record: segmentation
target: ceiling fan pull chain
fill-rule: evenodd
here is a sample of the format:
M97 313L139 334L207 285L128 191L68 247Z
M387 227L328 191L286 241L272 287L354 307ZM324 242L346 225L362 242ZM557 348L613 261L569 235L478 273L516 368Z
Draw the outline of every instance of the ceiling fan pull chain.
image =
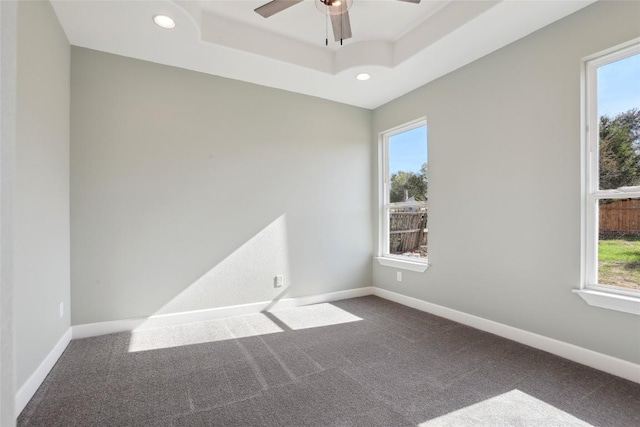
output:
M325 15L325 46L328 46L328 19L329 19L328 15Z
M340 44L342 47L343 43L343 39L344 29L343 20L344 12L342 12L343 6L344 5L340 4L341 12L339 16L340 16Z

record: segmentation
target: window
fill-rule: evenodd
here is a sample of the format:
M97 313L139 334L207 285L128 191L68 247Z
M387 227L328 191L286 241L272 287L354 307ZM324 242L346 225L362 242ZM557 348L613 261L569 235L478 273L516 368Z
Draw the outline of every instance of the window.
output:
M427 199L428 178L427 143L426 120L422 119L382 133L381 137L380 198L381 202L380 229L380 248L378 261L383 265L423 272L427 267L428 216Z
M584 267L582 289L579 293L592 305L640 314L640 43L636 42L585 60L585 90L584 185Z

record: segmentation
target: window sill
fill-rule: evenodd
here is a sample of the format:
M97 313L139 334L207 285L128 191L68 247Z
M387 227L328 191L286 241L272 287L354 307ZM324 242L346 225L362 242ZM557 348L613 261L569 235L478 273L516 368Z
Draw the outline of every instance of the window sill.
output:
M429 267L425 257L425 262L411 260L392 257L377 257L375 258L381 266L390 267L418 272L424 272Z
M623 312L633 314L640 315L640 297L616 294L611 292L598 291L589 289L572 290L585 300L589 305Z

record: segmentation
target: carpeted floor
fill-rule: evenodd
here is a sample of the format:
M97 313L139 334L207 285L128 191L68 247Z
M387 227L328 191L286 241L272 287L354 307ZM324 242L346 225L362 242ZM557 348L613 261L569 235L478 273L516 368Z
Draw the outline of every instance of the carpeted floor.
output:
M273 312L72 341L50 374L18 419L18 426L454 426L640 426L640 385L471 328L372 296Z

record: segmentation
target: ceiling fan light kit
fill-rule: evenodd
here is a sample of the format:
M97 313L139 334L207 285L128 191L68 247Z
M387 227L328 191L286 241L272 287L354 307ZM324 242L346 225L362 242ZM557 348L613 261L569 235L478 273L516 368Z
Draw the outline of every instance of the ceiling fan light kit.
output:
M333 33L336 43L338 40L342 46L342 41L352 37L349 10L353 4L353 0L315 0L314 2L318 10L323 13L326 17L331 19ZM254 11L265 18L269 17L303 1L301 0L273 0L255 9ZM404 2L418 4L422 0L397 0ZM328 46L328 35L325 42Z
M339 15L344 13L348 11L351 7L353 3L353 0L315 0L315 4L317 9L321 12L326 15Z

